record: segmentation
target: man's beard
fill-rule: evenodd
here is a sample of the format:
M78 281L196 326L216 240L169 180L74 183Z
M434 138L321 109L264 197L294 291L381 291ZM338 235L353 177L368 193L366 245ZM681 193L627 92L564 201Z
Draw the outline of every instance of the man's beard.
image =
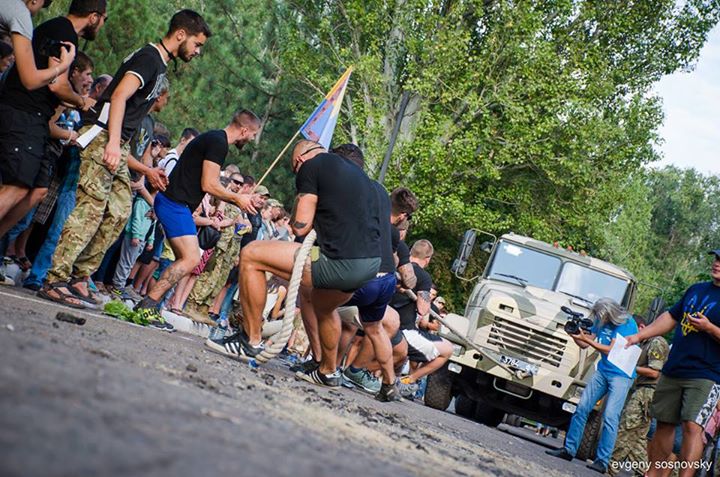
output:
M188 40L186 40L179 46L177 58L178 57L183 61L187 63L191 61L194 56L190 53L188 48L187 46Z
M92 25L88 25L84 28L82 32L81 37L86 40L91 41L95 40L99 31L99 22L98 24Z
M236 148L240 151L241 151L246 143L244 142L236 141L234 144Z

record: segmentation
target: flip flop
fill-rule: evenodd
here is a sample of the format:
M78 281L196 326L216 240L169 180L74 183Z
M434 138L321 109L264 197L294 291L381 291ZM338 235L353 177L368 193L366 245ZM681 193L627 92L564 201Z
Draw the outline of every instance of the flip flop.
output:
M62 292L63 289L70 291L68 284L61 282L55 282L57 283L47 284L37 292L37 296L44 299L76 309L84 309L87 307L81 303L76 303L70 300L80 301L74 295ZM50 292L54 292L59 296L52 296Z

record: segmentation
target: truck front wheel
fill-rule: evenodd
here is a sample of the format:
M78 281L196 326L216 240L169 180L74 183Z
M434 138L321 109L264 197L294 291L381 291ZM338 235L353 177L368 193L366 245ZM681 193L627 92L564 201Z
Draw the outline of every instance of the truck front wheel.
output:
M452 396L451 394L452 384L450 373L446 365L427 377L427 385L424 398L425 405L438 410L446 410L450 404Z
M505 415L505 413L501 410L488 405L482 402L476 404L475 420L489 427L497 427L502 421Z
M583 460L594 460L596 451L597 444L601 429L602 423L602 413L596 411L592 411L589 416L584 431L583 438L576 454L576 458Z

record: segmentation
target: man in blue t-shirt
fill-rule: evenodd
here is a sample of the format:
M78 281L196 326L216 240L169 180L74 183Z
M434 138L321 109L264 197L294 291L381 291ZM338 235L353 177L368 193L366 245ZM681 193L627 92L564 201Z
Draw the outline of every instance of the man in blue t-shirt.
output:
M576 344L583 349L591 347L600 352L601 359L596 370L581 397L568 429L564 448L545 452L551 455L569 460L574 458L581 443L586 422L596 403L605 397L606 403L603 415L603 425L597 449L596 461L586 467L601 473L607 472L609 461L614 449L620 418L627 395L636 376L635 370L631 377L609 361L608 356L616 337L634 335L638 330L636 322L621 306L611 299L604 298L597 301L593 306L591 314L595 322L590 334L584 332L580 329L578 335L571 335Z
M714 258L710 274L713 281L693 284L676 304L637 334L628 338L628 345L638 343L652 337L662 335L675 328L671 350L657 385L650 412L659 424L648 449L650 467L647 475L652 477L662 475L662 463L667 461L672 451L675 428L678 424L682 424L683 438L679 461L692 463L680 471L680 477L692 476L699 466L703 448L702 433L720 399L720 305L720 248L709 252Z

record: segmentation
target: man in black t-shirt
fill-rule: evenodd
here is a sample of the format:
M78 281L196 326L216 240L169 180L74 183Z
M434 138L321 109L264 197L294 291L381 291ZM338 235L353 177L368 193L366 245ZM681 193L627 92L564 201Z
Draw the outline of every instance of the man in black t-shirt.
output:
M128 142L159 95L167 71L167 62L177 57L187 62L199 54L203 45L211 35L209 27L199 14L191 10L181 10L172 17L168 32L158 44L150 44L136 51L127 57L94 107L84 119L86 125L80 132L79 143L86 146L82 153L82 161L75 208L68 220L62 234L45 287L38 294L44 298L77 307L95 306L99 303L89 292L87 282L89 276L97 270L105 253L130 215L132 202L129 168L144 175L155 189L164 190L167 181L160 169L149 167L130 157Z
M59 74L51 84L32 90L27 89L23 84L17 66L13 66L8 73L4 87L0 89L0 236L2 236L44 198L53 175L54 160L45 156L45 144L49 137L49 121L62 101L84 109L92 105L92 100L75 92L69 82L69 71ZM55 18L40 25L34 30L32 44L36 66L41 69L54 68L59 71L61 48L68 49L69 45L77 49L78 37L93 40L104 23L106 0L75 0L71 3L68 16Z
M432 326L428 318L430 311L430 291L432 287L432 278L425 269L430 262L434 251L431 243L426 240L418 240L411 249L411 261L417 280L416 285L413 290L418 300L414 301L401 291L394 296L391 305L400 315L400 327L408 344L408 358L412 361L422 364L415 371L400 380L400 391L404 397L412 397L417 389L416 381L430 374L443 366L452 354L453 350L450 342L428 331Z
M153 323L158 322L163 323L158 307L163 297L176 283L189 274L201 261L196 227L192 215L200 204L205 194L209 194L221 200L233 203L246 212L255 212L259 197L248 194L241 194L224 187L220 182L220 173L228 152L230 143L240 148L253 140L260 128L260 121L255 114L247 110L241 110L236 113L228 126L221 130L212 130L200 135L188 144L171 174L169 185L165 191L157 194L154 204L154 211L163 228L166 237L175 255L175 261L167 268L142 301L134 308Z
M380 265L380 212L374 206L376 193L371 181L360 168L340 156L327 153L324 147L311 141L303 140L295 146L292 157L292 167L296 175L297 195L290 225L297 236L306 236L314 227L319 247L314 249L302 277L302 286L309 290L313 311L317 318L322 356L319 368L301 377L316 383L334 387L340 385L340 374L337 369L337 353L340 331L340 321L336 308L346 302L354 292L377 275ZM265 271L289 281L297 252L301 244L282 241L254 241L242 250L240 284L244 331L225 339L220 345L228 354L237 357L254 357L263 350L261 338L262 313L266 298Z

